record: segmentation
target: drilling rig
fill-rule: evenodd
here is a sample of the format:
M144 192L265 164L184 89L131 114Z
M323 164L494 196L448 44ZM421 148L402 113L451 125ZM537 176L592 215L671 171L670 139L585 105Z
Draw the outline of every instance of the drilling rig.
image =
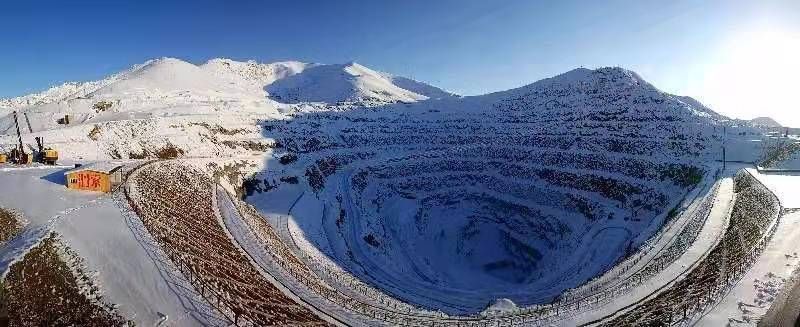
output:
M43 137L35 137L36 143L37 143L38 151L35 157L36 162L42 163L50 165L54 165L58 159L58 152L51 148L44 148L44 142Z
M23 143L22 141L17 112L14 110L13 114L15 122L17 134L18 136L19 146L14 148L11 152L9 156L10 161L17 164L30 164L32 161L32 157L25 152Z
M5 161L1 159L7 158L11 162L17 164L28 164L35 162L51 165L54 165L58 159L58 152L54 149L44 146L44 141L43 137L36 137L37 149L39 151L31 151L31 153L26 153L22 139L20 130L18 113L14 110L13 114L15 122L18 139L19 144L7 155L0 155L0 163ZM25 117L30 131L32 131L32 129L26 113Z

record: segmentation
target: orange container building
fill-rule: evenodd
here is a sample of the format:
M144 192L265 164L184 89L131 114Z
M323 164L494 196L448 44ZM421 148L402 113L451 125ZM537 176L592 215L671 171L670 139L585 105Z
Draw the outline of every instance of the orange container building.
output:
M69 171L65 172L66 180L66 186L71 189L105 192L110 192L114 187L122 182L121 165L117 165L105 163L98 163L79 167Z

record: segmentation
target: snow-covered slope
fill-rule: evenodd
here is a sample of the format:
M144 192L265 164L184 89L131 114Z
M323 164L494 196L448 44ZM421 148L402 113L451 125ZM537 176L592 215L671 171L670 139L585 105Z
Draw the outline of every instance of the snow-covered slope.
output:
M687 96L674 96L679 100L683 102L692 107L692 109L702 113L706 114L710 117L716 119L727 119L727 118L714 111L697 100L691 97Z
M350 63L341 65L320 65L307 68L303 72L277 81L266 87L271 97L278 101L291 103L308 102L382 104L400 102L413 102L426 99L430 96L437 97L447 96L446 92L431 86L405 78L397 78L374 71L357 63Z
M63 159L94 159L154 157L159 149L176 147L188 156L234 156L238 153L264 153L271 146L268 140L263 140L256 125L257 119L274 118L282 115L277 111L285 106L267 99L262 86L253 84L246 72L223 74L207 66L197 66L174 58L164 58L149 61L130 70L100 81L84 83L81 93L63 97L50 96L37 105L14 107L19 114L24 143L33 146L33 136L43 136L47 144L59 150ZM7 149L16 144L16 126L9 108L0 120L0 148ZM59 124L66 117L70 118L68 124ZM6 102L21 102L13 99Z
M430 99L440 99L458 96L456 94L446 91L434 86L405 77L382 73L382 76L396 86L424 96Z
M278 62L265 64L256 62L251 60L246 62L240 62L228 59L218 59L211 59L200 67L203 69L209 71L218 76L231 80L237 80L241 79L248 81L261 88L278 80L300 73L308 67L312 67L315 65L296 61L292 61Z
M783 126L772 118L768 117L757 117L750 120L748 121L752 124L757 126L766 127L781 127Z
M112 75L102 80L86 82L68 82L61 85L52 87L42 92L32 94L13 98L0 98L0 113L4 113L14 108L47 104L77 98L83 97L105 86L115 82L127 76L152 63L152 60L142 64L133 66L131 69Z
M263 134L286 145L285 165L267 170L248 183L253 193L248 199L267 214L283 213L294 203L287 229L306 254L340 267L403 301L451 313L476 313L503 297L523 306L550 301L564 291L606 271L657 231L684 195L706 174L713 172L721 138L717 121L675 97L660 91L632 72L617 67L593 70L579 69L512 90L480 96L388 105L372 110L309 113L280 124L269 123ZM290 182L299 176L302 189Z
M22 133L33 133L45 137L46 143L61 150L61 158L108 158L154 156L155 151L142 151L174 146L182 150L186 156L238 156L237 153L264 154L274 145L272 141L261 137L257 123L258 119L280 119L284 112L304 111L307 104L285 104L293 100L270 99L265 89L286 96L290 93L301 99L334 103L345 101L352 107L421 100L427 97L396 86L392 80L434 97L446 96L445 92L422 83L377 72L357 64L337 65L320 65L291 61L263 64L252 61L240 62L228 59L213 59L199 66L175 58L162 58L149 61L103 80L81 83L69 83L38 94L0 100L0 134L0 148L7 149L15 145L16 128L11 111L19 111ZM22 137L30 147L34 135ZM70 124L59 124L67 115Z
M115 96L147 95L180 92L211 93L235 93L240 91L235 84L229 84L200 67L178 59L170 58L163 58L156 60L150 61L139 69L127 74L120 78L89 94L88 97L101 98Z

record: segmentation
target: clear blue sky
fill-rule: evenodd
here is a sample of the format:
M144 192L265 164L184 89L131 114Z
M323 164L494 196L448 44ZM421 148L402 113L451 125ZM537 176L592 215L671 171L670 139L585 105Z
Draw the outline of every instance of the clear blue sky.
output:
M764 30L779 35L773 43L800 42L800 0L738 1L649 1L637 0L591 1L474 0L336 1L71 1L5 0L0 3L0 96L18 96L66 81L98 79L151 58L169 56L200 63L217 56L266 62L290 59L326 63L339 63L354 60L371 68L415 78L467 96L516 87L578 67L620 66L632 69L665 91L695 96L724 113L745 117L757 112L746 108L729 109L742 101L725 101L720 80L730 81L730 75L720 71L763 59L758 53L743 58L729 56L746 48L740 35L760 40Z

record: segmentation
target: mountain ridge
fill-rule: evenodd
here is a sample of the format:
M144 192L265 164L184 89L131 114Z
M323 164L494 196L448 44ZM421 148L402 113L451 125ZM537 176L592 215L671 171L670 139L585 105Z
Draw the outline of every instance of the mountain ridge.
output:
M778 122L770 117L758 117L748 120L750 123L758 126L769 127L784 127Z
M112 74L102 79L83 82L67 82L42 91L15 97L0 98L0 109L19 108L66 101L95 94L114 93L116 89L122 92L129 92L136 89L150 89L165 92L186 90L195 91L228 91L261 94L273 84L303 73L308 69L328 70L333 76L313 76L327 80L323 84L335 81L341 84L349 81L336 81L337 73L348 74L354 78L352 85L342 85L338 87L344 94L314 98L331 102L360 102L373 99L381 103L418 101L432 97L446 97L455 95L428 84L408 78L375 71L354 62L343 64L327 64L307 63L296 61L282 61L267 63L260 63L253 60L239 61L223 58L215 58L198 65L177 58L163 57L145 61L126 70ZM137 77L149 79L145 84L130 82ZM286 96L285 88L276 88L276 93ZM234 85L242 90L233 90L229 85ZM395 84L414 89L409 90ZM152 79L146 75L156 75Z
M243 148L265 148L242 141L235 145L192 128L190 134L183 137L184 129L174 130L192 119L192 124L229 126L237 130L254 116L283 119L314 112L339 111L387 110L417 114L426 112L458 115L469 112L505 112L505 116L492 115L501 120L535 117L541 124L528 126L535 130L564 131L568 126L573 131L612 120L623 121L625 126L604 126L603 133L613 132L621 137L642 137L650 133L676 139L702 137L696 134L709 134L700 127L684 131L675 128L674 121L695 121L701 125L721 123L726 120L710 114L699 102L662 92L632 71L617 67L593 69L579 68L514 89L477 96L462 97L416 81L373 70L354 62L328 65L287 61L265 64L252 61L243 62L219 58L197 65L178 59L165 57L148 61L103 80L81 84L76 95L74 86L4 101L13 105L0 109L0 133L14 134L15 126L11 110L23 111L31 121L31 131L47 134L47 139L76 154L94 150L98 158L136 156L154 143L161 147L171 144L183 148L188 155L201 156L231 154ZM138 134L131 129L147 129L148 138L134 141L126 140L123 135ZM108 132L84 138L91 130L107 125ZM56 123L66 115L70 116L70 124ZM211 147L197 146L208 141L216 143ZM558 124L542 121L546 117ZM98 148L96 141L105 144Z
M164 57L157 59L152 59L100 80L85 82L70 82L36 93L10 98L0 98L0 110L62 102L77 98L109 94L113 95L116 89L123 93L135 93L137 89L164 92L191 91L203 94L231 93L236 94L245 93L255 97L264 96L276 101L292 104L314 102L333 104L350 103L373 106L394 103L408 103L431 99L436 100L458 99L457 95L426 83L407 78L373 70L355 62L340 64L322 64L293 61L281 61L269 63L260 63L253 60L240 61L224 58L215 58L198 65L174 58ZM617 81L631 85L640 85L661 92L634 72L620 67L605 67L596 69L579 68L512 89L468 97L487 99L518 96L542 86L561 84L581 89L580 84L615 76ZM691 97L668 94L698 113L716 120L727 120L728 118L715 112ZM151 70L163 70L154 73L155 77L145 84L131 84L131 80ZM160 68L170 65L175 71Z

